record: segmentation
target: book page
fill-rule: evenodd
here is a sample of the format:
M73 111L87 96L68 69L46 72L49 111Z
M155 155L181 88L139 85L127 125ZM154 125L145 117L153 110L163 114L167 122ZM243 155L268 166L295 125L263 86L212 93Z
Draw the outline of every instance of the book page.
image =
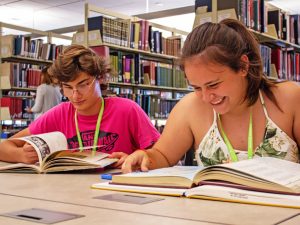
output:
M97 152L93 153L92 150L87 150L82 151L76 150L68 150L66 151L61 151L57 153L54 157L56 162L72 161L77 162L81 161L83 162L92 164L97 165L102 165L101 161L102 161L109 156L109 154L100 152ZM119 159L110 159L116 162ZM91 147L89 147L89 149L93 148Z
M42 172L51 172L64 171L77 170L86 169L99 168L103 168L119 160L115 158L107 158L110 154L99 152L93 153L90 146L88 151L86 146L85 149L87 149L83 151L75 150L65 150L59 151L47 156L44 160L42 166Z
M18 171L22 172L31 171L40 172L39 167L34 165L32 165L21 163L12 163L0 161L0 171L11 172L18 172Z
M191 198L210 199L224 201L230 201L235 202L256 204L263 205L280 206L287 207L300 208L300 196L281 194L276 194L270 193L245 190L229 187L209 185L203 185L190 189L185 192L185 196Z
M260 157L262 158L257 158L249 160L245 160L234 163L226 164L222 164L222 167L226 167L247 173L249 174L263 179L269 181L288 187L299 192L300 190L300 164L294 163L286 160L282 160L272 157Z
M108 182L103 182L101 183L96 183L91 186L92 188L105 190L120 191L136 193L153 194L161 195L178 196L183 196L184 192L188 189L172 188L166 188L152 187L134 186L130 185L126 185L112 184Z
M126 174L118 175L115 176L134 177L167 177L165 176L172 177L183 177L193 181L194 176L204 167L196 166L176 166L172 167L164 168L159 169L151 170L147 172L143 172L139 171Z
M37 153L38 155L40 165L41 164L44 158L48 155L52 153L60 150L64 150L68 149L67 141L63 133L59 132L53 132L49 133L46 133L37 135L33 135L19 138L16 138L25 141L33 146Z

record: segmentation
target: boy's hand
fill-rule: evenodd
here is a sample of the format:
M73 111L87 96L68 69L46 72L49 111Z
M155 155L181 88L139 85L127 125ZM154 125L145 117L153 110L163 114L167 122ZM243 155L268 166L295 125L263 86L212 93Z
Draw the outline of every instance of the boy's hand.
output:
M27 143L19 150L21 150L20 155L20 162L28 164L33 164L37 162L38 162L38 157L37 153L32 145L31 145Z

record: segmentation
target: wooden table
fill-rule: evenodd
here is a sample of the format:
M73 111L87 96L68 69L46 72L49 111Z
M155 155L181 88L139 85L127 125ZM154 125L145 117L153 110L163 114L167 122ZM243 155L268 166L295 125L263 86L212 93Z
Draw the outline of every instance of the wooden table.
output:
M300 224L300 210L296 209L274 207L213 201L175 197L160 196L136 194L130 194L137 196L157 197L163 200L141 205L105 200L95 199L95 197L109 194L124 193L92 189L90 187L92 183L101 182L98 174L33 174L0 173L0 196L1 200L0 209L0 214L12 211L22 210L28 208L40 208L52 210L64 211L73 213L84 214L85 217L59 223L60 224L101 224L144 224L170 224L174 225L179 224L250 224L262 224L266 225L271 224L283 224L287 225L296 224ZM38 224L34 223L8 218L0 216L0 224Z

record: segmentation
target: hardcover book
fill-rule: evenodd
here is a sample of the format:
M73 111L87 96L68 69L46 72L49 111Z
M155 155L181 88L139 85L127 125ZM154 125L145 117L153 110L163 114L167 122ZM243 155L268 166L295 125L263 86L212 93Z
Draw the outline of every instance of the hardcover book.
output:
M2 162L0 160L0 172L25 172L46 173L68 171L79 170L92 169L103 168L117 161L118 159L108 158L109 154L98 152L93 152L91 147L86 147L81 151L78 149L68 149L66 137L60 132L52 132L48 133L23 137L18 139L22 140L28 143L33 146L37 153L39 159L37 163L35 164L14 163Z
M300 165L296 163L269 157L263 157L250 160L245 160L233 163L224 164L207 167L184 166L178 166L153 170L146 172L135 172L127 174L118 175L114 175L111 182L107 183L97 183L92 185L92 188L110 190L176 196L183 196L193 198L197 198L236 202L255 204L300 208Z

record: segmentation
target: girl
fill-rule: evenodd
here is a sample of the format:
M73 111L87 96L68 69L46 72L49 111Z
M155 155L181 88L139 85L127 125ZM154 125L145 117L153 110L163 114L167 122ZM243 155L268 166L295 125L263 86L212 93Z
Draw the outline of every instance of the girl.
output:
M218 24L212 23L206 23L195 28L187 37L182 52L181 65L191 86L194 87L194 92L184 97L175 107L172 111L159 141L148 151L137 151L128 157L122 167L124 172L130 172L136 169L146 170L155 168L172 166L183 156L190 147L194 147L197 164L206 166L265 156L275 157L295 162L299 162L300 126L300 108L297 103L300 96L300 86L291 82L277 82L268 80L262 73L262 62L257 41L242 23L236 20L226 19Z

